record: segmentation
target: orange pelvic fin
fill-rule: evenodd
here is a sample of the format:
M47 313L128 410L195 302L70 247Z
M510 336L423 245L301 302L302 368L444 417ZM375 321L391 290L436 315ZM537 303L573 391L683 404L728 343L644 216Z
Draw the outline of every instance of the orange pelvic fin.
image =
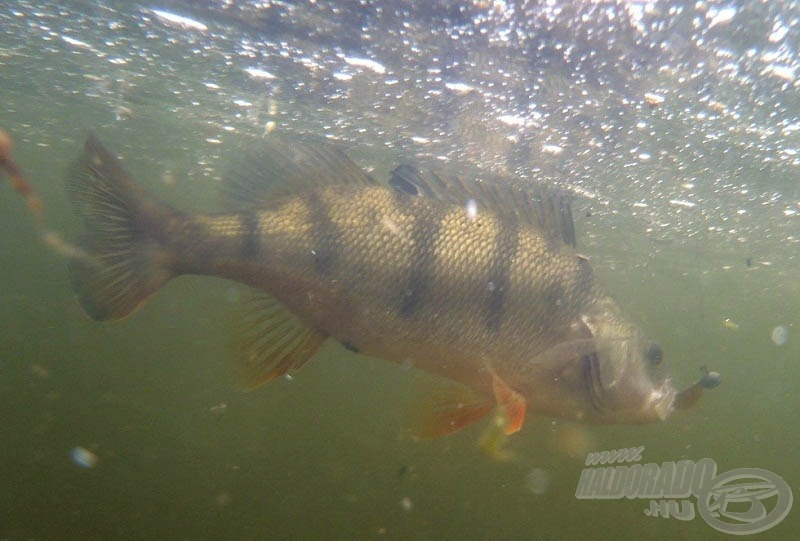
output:
M515 433L521 429L524 422L527 405L527 401L521 394L514 390L496 374L492 372L493 386L493 390L497 403L503 407L507 421L505 432L508 436Z
M411 432L414 437L424 439L439 437L455 432L478 421L491 411L494 405L490 397L481 395L466 387L457 384L453 384L440 389L422 401L416 409L412 423Z

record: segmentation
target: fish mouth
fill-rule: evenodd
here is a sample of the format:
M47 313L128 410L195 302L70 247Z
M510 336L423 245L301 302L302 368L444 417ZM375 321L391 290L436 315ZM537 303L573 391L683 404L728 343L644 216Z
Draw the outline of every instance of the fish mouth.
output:
M656 414L657 420L662 421L669 417L674 409L674 404L677 393L669 379L668 379L658 388L654 388L649 395L647 409L651 410Z
M676 407L676 399L679 395L669 378L663 381L660 385L646 384L647 388L637 392L644 391L638 404L630 403L630 410L616 410L613 406L616 402L612 393L605 386L601 373L600 360L597 354L587 354L582 359L582 366L584 389L589 402L595 413L603 417L611 416L619 421L637 423L646 422L663 421L669 417ZM619 406L624 407L620 402Z
M593 409L599 413L605 410L606 397L599 364L599 359L597 353L592 353L583 356L582 361L583 380L585 387L586 394Z

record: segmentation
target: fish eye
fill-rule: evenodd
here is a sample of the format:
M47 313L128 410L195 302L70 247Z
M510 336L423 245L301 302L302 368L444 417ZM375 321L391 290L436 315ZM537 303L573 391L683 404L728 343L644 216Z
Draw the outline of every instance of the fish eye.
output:
M661 363L663 359L663 352L659 344L655 342L651 342L647 347L645 351L645 358L653 365L657 365Z

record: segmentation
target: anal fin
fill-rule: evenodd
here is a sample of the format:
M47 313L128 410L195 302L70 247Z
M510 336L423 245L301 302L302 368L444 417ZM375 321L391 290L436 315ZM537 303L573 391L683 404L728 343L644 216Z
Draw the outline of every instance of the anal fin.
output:
M471 389L456 383L447 383L417 403L417 407L412 422L411 432L414 437L422 439L428 439L442 436L455 432L480 420L494 408L491 397L479 394Z
M260 291L247 301L240 315L241 319L234 330L234 362L236 371L243 389L252 389L260 386L275 378L300 367L308 361L321 346L327 337L323 334L306 326L288 311L274 298Z

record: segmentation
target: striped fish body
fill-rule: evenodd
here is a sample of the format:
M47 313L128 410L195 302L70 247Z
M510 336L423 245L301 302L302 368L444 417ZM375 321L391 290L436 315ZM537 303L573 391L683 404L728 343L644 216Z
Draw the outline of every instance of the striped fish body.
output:
M593 276L587 260L533 228L505 221L488 212L470 216L465 209L383 187L343 186L303 193L272 209L247 214L189 218L191 233L170 248L181 263L180 272L221 275L271 293L305 324L366 354L412 365L482 388L491 388L485 368L487 362L512 385L521 365L566 338L565 332L593 298Z
M85 310L98 320L125 317L170 278L183 274L212 275L245 283L261 293L244 314L236 363L248 386L255 386L304 364L329 336L357 352L420 368L465 385L478 397L473 405L459 401L432 432L445 433L480 418L495 401L506 407L512 432L520 428L525 411L598 422L637 422L662 418L671 410L674 392L666 379L654 384L647 372L646 346L638 329L628 322L615 303L597 287L589 262L572 249L572 221L564 201L543 192L531 199L424 175L404 165L394 171L390 183L377 183L334 148L275 140L231 177L233 212L207 215L183 213L157 200L133 181L116 159L91 136L68 181L71 198L87 229L83 247L92 257L72 260L73 285Z

